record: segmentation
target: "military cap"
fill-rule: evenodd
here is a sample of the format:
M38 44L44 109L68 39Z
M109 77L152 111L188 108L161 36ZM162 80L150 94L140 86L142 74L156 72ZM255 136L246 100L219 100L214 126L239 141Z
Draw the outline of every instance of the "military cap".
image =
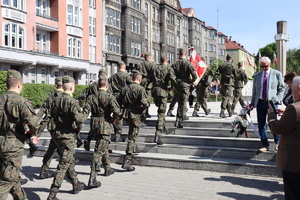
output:
M62 77L56 77L55 80L55 84L61 86L62 84Z
M10 69L9 71L8 69L7 78L15 78L22 79L22 76L19 71L14 70Z
M227 53L226 60L230 60L232 57L228 54Z
M179 55L182 55L186 50L182 48L179 48L178 51Z
M69 83L74 82L75 84L75 81L73 77L68 76L64 76L62 79L62 83Z
M167 54L166 53L162 53L161 56L161 60L165 60L167 58Z
M132 70L131 74L132 72L132 75L137 74L142 75L140 71L136 70Z
M118 66L120 66L125 65L125 61L124 63L122 60L118 62Z

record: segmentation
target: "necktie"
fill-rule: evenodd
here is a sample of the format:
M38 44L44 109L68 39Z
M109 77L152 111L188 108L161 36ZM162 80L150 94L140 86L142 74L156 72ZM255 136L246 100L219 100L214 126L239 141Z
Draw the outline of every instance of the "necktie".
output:
M266 100L267 98L267 82L268 76L267 72L264 72L263 86L262 95L263 100Z

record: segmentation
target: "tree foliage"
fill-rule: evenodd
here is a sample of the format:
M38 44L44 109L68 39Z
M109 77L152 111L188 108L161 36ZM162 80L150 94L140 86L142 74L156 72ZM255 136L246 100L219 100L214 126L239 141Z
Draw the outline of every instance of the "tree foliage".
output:
M271 67L275 69L277 68L275 63L274 60L274 54L276 54L276 49L277 51L276 44L274 41L273 43L269 44L262 48L260 48L258 53L257 54L255 58L255 61L258 67L259 65L259 51L260 53L262 57L266 56L266 57L270 58L271 62L272 60ZM259 67L256 69L259 70L260 70Z
M293 71L297 73L299 76L300 74L300 49L289 49L287 52L287 67L286 71L288 72Z

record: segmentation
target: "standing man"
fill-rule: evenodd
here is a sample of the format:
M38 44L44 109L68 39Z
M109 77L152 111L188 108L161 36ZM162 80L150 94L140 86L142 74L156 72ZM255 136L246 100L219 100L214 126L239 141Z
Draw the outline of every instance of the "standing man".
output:
M231 56L227 55L226 58L226 62L219 66L216 72L216 73L217 76L221 76L220 86L221 86L220 92L222 96L221 108L220 117L225 118L226 118L224 111L227 109L230 118L232 115L230 100L231 94L232 96L233 79L236 75L236 69L233 64Z
M142 74L136 71L133 75L133 82L129 85L122 89L120 96L120 100L123 110L123 117L127 122L129 126L128 139L125 158L123 163L122 168L128 171L133 171L136 169L131 166L131 160L137 136L138 136L141 122L141 116L145 109L149 107L149 100L145 90L140 84L142 80Z
M155 70L155 64L156 63L152 62L152 57L151 52L146 52L145 51L144 56L145 61L144 61L137 66L136 69L137 70L142 74L142 81L140 85L145 88L145 90L149 99L151 98L151 91L152 87L151 80L152 79L151 76L153 73L154 68ZM151 117L147 108L144 113L144 117L147 118L151 118Z
M284 185L285 199L288 200L296 200L300 199L300 192L299 190L300 180L300 131L300 76L293 78L292 89L292 94L296 103L287 105L285 111L280 119L281 120L277 120L277 115L269 104L268 115L268 121L270 129L274 134L279 134L281 135L279 147L276 158L276 164L278 169L282 170L282 173Z
M99 91L95 94L89 96L83 108L83 112L87 115L91 114L91 134L96 141L95 150L91 164L91 171L89 180L88 185L90 187L101 187L101 182L96 180L97 175L100 170L101 160L103 164L105 169L105 176L109 176L115 172L111 167L110 164L108 148L110 141L111 134L113 130L112 122L118 123L119 117L121 115L119 105L113 95L107 92L109 87L107 79L99 80ZM113 117L110 115L113 114Z
M124 62L122 61L121 60L118 64L118 72L112 76L108 79L108 82L110 85L112 93L118 101L120 99L119 97L121 92L123 88L130 84L131 84L132 80L131 76L126 72L126 66ZM118 124L112 124L114 125L115 141L118 142L122 142L121 133L122 135L122 130L123 120L120 120ZM118 102L119 104L121 103L119 102Z
M209 88L211 84L212 80L212 77L214 77L214 74L211 69L207 66L205 73L204 73L202 78L196 87L196 92L197 96L196 97L197 101L195 105L193 114L191 115L194 117L199 117L199 115L197 113L199 110L201 106L204 111L206 116L207 115L211 112L211 109L208 109L207 104L207 99L209 96Z
M45 114L44 120L42 121L38 130L39 133L41 134L47 125L48 132L49 130L51 137L51 139L48 148L43 158L43 164L41 168L40 176L38 176L42 179L49 178L53 176L53 175L48 172L49 167L52 159L57 148L53 139L55 131L55 124L53 118L50 118L51 106L54 99L61 96L63 91L62 86L62 77L59 77L55 78L55 87L56 89L54 93L48 97L44 104L42 106L37 115L41 117Z
M0 96L0 165L0 199L7 199L8 193L12 195L14 199L25 200L26 196L25 192L21 186L20 181L20 172L22 165L22 161L24 149L24 143L27 139L26 134L36 135L38 118L32 106L28 100L20 96L23 85L23 80L21 74L15 70L9 70L7 74L6 84L7 86L7 92ZM35 136L34 144L35 143L39 142Z
M236 73L234 85L234 93L233 91L234 97L232 105L231 111L236 114L234 111L236 106L237 102L240 102L240 104L243 108L245 105L245 103L243 98L242 97L242 92L244 85L246 85L248 81L248 79L244 69L243 70L243 66L242 62L239 62L238 64L238 68Z
M157 120L155 136L154 141L156 143L159 145L163 144L163 143L160 138L161 133L162 133L165 126L165 114L167 105L168 91L169 93L168 87L171 83L171 87L173 87L176 83L176 78L173 69L168 65L168 61L169 61L165 53L164 52L161 56L161 64L158 66L156 68L153 72L153 84L152 95L156 106L158 107L157 114L158 119Z
M176 82L175 89L178 95L178 106L175 125L179 128L183 128L182 123L184 114L186 113L186 104L188 100L189 94L189 90L192 82L193 84L196 79L197 79L197 75L194 68L190 62L186 60L186 54L187 54L186 50L185 50L181 48L179 50L179 60L175 62L172 66L173 69L175 73L177 84Z
M261 137L262 147L258 151L258 153L269 151L269 147L268 136L266 129L266 119L268 107L268 101L272 101L274 105L278 104L282 101L284 93L284 86L283 82L282 73L276 70L270 68L271 60L267 57L262 57L260 61L260 65L261 71L255 74L254 73L253 87L251 103L257 111L257 117L259 133ZM275 145L275 150L278 146L279 136L274 134L273 133Z
M53 182L51 186L50 193L47 200L57 200L56 196L59 189L64 179L66 173L71 182L73 186L73 193L76 194L83 190L85 186L84 182L79 182L75 170L75 159L74 155L75 151L74 145L75 135L79 133L83 122L84 122L85 118L83 113L81 113L81 109L78 102L72 97L75 90L75 81L72 77L68 76L64 76L62 79L62 87L64 91L61 96L56 98L53 102L51 108L51 115L55 123L55 131L53 139L57 147L60 158L54 178Z

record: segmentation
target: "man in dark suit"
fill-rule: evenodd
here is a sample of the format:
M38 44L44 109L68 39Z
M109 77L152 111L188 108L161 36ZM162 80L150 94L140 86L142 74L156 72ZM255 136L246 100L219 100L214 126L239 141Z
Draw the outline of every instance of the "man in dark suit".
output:
M257 111L257 117L259 133L261 137L262 147L258 151L258 153L269 151L269 146L268 137L266 129L267 128L266 123L266 119L268 107L268 101L272 101L274 105L278 104L282 101L284 93L284 86L283 82L282 73L276 70L270 68L271 62L268 57L262 57L260 61L260 65L261 71L254 75L253 86L252 98L251 103ZM275 151L278 148L279 136L273 134L274 138L275 146Z
M300 192L299 188L300 182L300 122L300 76L298 76L293 79L292 90L292 94L294 98L295 102L294 104L289 104L286 108L280 120L276 120L276 114L269 104L268 113L268 120L269 126L272 132L281 135L279 147L276 158L276 164L278 169L282 170L284 184L285 198L287 200L296 200L300 199Z

